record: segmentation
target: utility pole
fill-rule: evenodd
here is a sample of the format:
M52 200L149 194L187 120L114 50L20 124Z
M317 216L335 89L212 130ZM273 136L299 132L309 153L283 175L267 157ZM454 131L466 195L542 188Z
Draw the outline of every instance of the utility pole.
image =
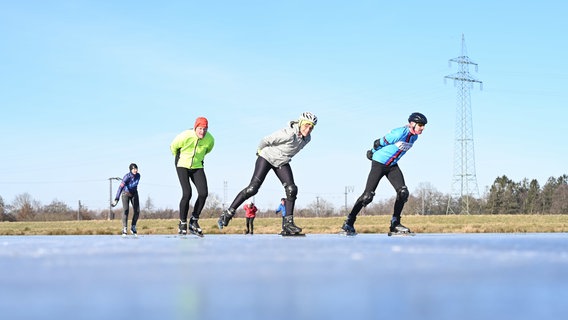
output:
M425 215L425 191L426 193L425 189L422 189L421 205L422 207L422 215Z
M449 60L449 65L453 62L458 64L458 72L444 77L450 79L454 80L454 85L458 88L455 130L454 159L454 169L452 181L452 188L451 195L449 199L446 214L453 213L452 206L452 199L456 199L460 205L460 211L457 213L466 214L470 214L469 201L471 197L479 195L475 169L474 145L470 90L475 83L479 83L482 90L482 81L477 80L469 74L469 65L475 66L476 70L478 65L469 58L466 51L464 34L462 38L461 56Z
M347 194L354 191L354 186L345 186L345 207L344 205L346 212L348 211L347 206Z
M113 195L112 188L112 180L116 180L121 181L122 179L118 177L110 177L112 178L108 178L109 182L109 213L107 218L108 220L112 220L114 218L112 212L112 204L113 198L112 200Z
M223 194L224 195L223 198L222 210L224 211L226 207L227 201L227 195L228 183L225 179L224 183Z

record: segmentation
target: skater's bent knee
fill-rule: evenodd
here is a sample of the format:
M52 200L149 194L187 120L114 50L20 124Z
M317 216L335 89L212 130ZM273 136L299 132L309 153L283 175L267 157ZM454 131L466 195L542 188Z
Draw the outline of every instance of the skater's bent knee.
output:
M298 189L296 185L294 184L290 185L284 185L286 194L288 200L295 200L298 192Z
M255 184L251 184L243 190L243 194L245 197L247 199L257 194L259 189L259 186Z
M405 203L408 200L409 194L408 188L405 185L397 190L397 200L399 200Z
M359 199L363 205L364 206L365 206L372 202L372 201L374 197L375 193L370 191L367 191L363 193Z

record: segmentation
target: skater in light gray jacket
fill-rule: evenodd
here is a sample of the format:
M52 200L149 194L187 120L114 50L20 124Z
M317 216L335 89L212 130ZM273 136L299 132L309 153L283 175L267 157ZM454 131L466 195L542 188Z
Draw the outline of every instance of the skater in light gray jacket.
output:
M295 225L293 219L293 212L298 189L294 182L292 170L289 163L294 156L311 140L311 133L317 123L317 117L310 112L303 112L297 121L292 121L284 128L265 137L260 141L257 152L257 158L253 175L249 185L242 190L236 197L232 203L221 215L218 221L218 227L221 229L229 224L229 222L235 214L237 208L249 198L255 195L264 181L267 175L270 170L274 171L276 175L284 187L286 195L286 216L284 217L283 232L287 234L300 234L302 229Z

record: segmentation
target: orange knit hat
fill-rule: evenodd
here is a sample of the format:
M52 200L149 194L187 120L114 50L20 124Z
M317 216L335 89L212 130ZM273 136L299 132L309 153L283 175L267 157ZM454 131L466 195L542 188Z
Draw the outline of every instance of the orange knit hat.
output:
M195 130L198 127L208 128L208 120L204 117L198 117L195 122L194 127Z

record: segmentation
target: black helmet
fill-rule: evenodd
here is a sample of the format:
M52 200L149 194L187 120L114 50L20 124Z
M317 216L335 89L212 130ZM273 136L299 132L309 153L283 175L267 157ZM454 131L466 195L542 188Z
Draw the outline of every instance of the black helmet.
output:
M415 112L411 114L408 119L408 122L414 122L420 124L427 124L427 119L423 114L416 112Z
M129 169L130 171L135 168L138 169L137 165L135 163L131 163L129 166Z

